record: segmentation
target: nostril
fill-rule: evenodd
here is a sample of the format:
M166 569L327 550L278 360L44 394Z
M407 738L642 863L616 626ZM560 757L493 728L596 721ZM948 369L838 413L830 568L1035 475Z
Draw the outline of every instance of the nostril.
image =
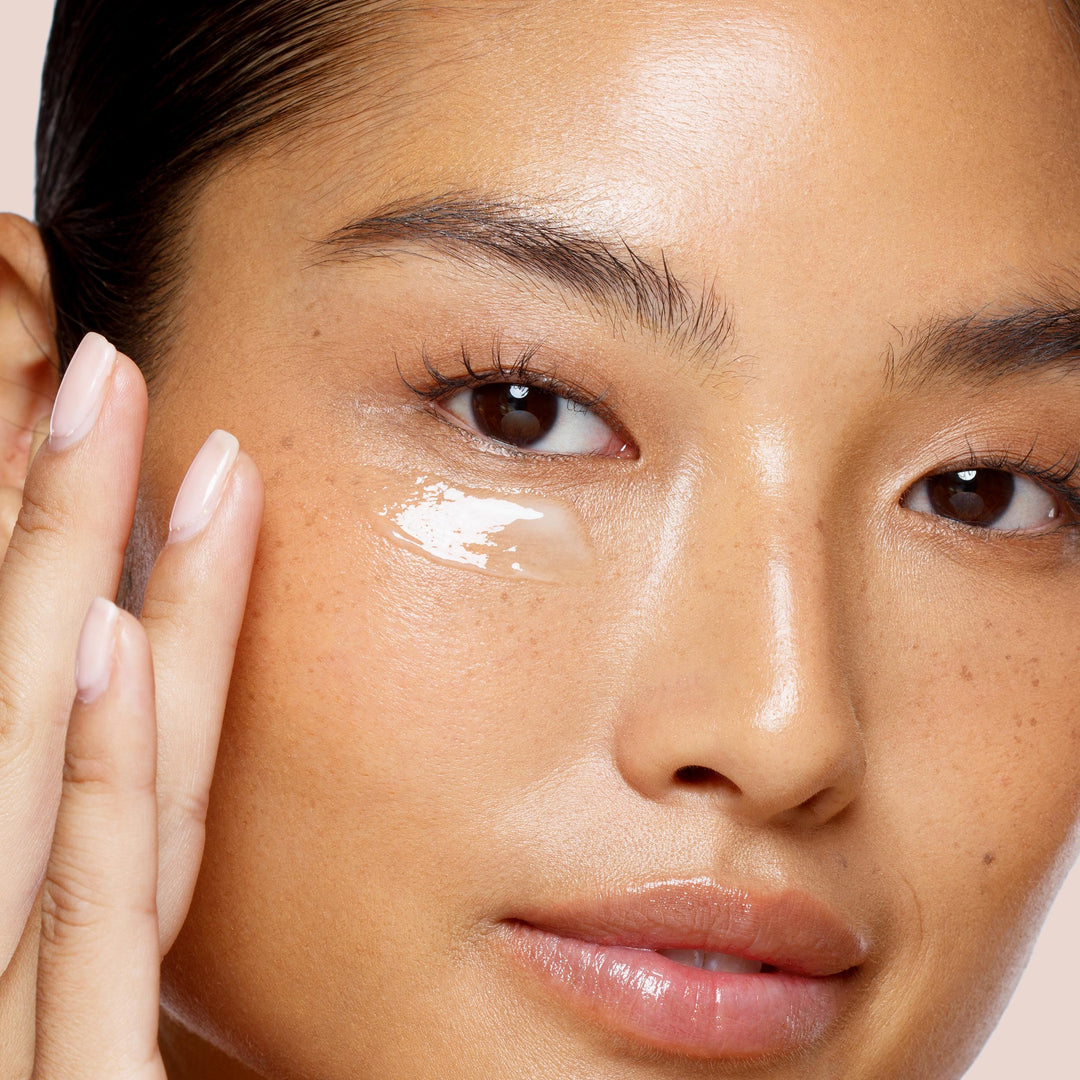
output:
M675 775L678 780L685 783L698 785L714 781L719 775L710 768L699 766L685 766L677 769Z
M738 788L734 783L714 769L703 766L691 765L681 767L675 771L674 776L681 783L691 786L713 788L727 788L738 793Z

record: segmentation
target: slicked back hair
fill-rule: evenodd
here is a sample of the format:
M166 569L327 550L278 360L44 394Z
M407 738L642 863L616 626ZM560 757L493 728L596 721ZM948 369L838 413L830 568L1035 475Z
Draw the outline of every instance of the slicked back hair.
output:
M50 266L58 348L62 367L88 329L103 333L139 362L151 383L180 307L176 301L183 278L185 221L203 180L224 160L298 127L359 87L390 79L401 56L404 0L58 0L45 62L37 139L37 216ZM1080 0L1046 0L1054 17L1080 61Z
M182 225L200 184L225 157L290 131L370 79L374 81L392 64L402 3L379 0L58 0L45 61L37 138L36 214L50 266L58 348L63 366L85 331L97 330L142 364L149 378L167 340L183 266Z

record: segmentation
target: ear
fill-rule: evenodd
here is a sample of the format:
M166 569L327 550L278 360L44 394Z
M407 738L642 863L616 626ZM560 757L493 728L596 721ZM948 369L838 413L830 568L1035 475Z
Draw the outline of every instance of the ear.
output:
M28 468L35 425L50 413L59 380L58 353L52 328L55 320L45 251L38 229L28 221L14 214L0 214L0 487L21 489Z

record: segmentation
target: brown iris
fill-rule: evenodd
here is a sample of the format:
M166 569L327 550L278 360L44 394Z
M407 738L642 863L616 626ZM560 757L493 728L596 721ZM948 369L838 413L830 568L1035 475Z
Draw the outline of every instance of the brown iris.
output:
M990 526L1006 512L1014 495L1015 479L1014 474L998 469L972 469L938 474L927 478L927 496L934 512L962 523L979 526Z
M478 429L485 436L517 446L527 446L539 440L551 431L557 420L560 396L548 391L534 387L500 383L476 387L472 392L472 409Z

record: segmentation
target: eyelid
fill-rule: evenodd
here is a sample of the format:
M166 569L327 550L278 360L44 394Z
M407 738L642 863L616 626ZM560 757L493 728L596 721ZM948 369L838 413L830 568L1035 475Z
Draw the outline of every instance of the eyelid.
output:
M398 364L399 377L408 389L425 400L437 400L456 390L493 383L503 383L532 386L558 394L585 408L601 414L610 406L606 404L611 394L610 385L598 393L590 394L585 388L562 377L538 359L539 349L532 347L522 350L514 361L508 365L503 360L500 347L497 341L493 344L490 359L485 367L478 367L467 348L462 344L457 361L464 370L458 375L449 375L436 364L426 350L420 352L428 385L418 385L407 379Z

